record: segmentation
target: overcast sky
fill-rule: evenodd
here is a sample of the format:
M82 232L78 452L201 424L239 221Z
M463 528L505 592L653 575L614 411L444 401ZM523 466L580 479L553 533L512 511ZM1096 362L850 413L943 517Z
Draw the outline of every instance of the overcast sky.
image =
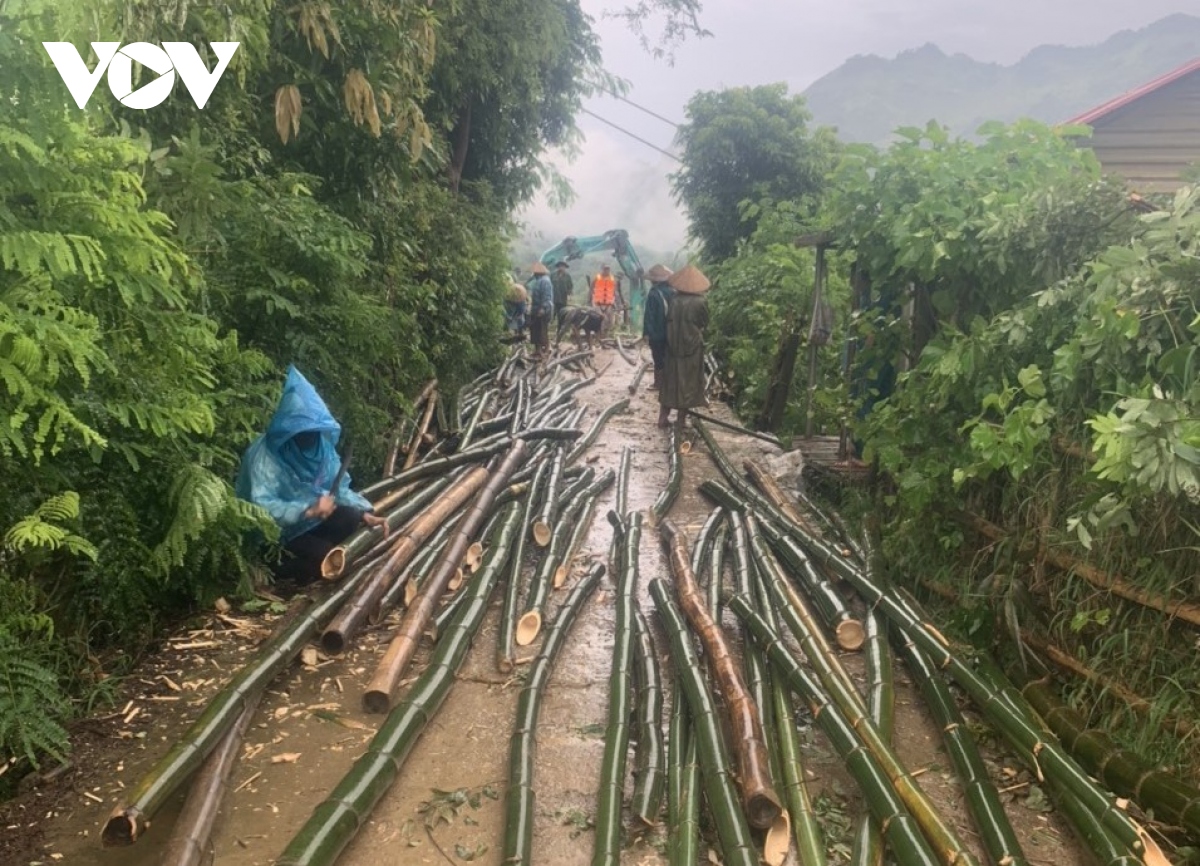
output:
M651 58L622 23L605 17L605 12L626 5L619 0L581 0L601 38L604 64L610 72L630 82L629 99L673 121L682 121L684 105L695 91L785 81L797 93L854 55L877 54L886 57L932 42L948 53L963 53L981 61L1012 64L1039 44L1084 45L1099 43L1120 30L1140 28L1174 12L1197 13L1197 0L843 0L705 0L700 23L714 35L677 47L674 65ZM578 157L570 164L558 153L550 158L571 181L578 199L561 213L538 201L522 215L530 229L544 234L549 246L568 235L597 234L612 228L628 228L634 245L675 251L685 243L686 219L670 199L667 177L676 163L584 113L577 123L587 138ZM672 150L673 128L609 96L588 100L585 108L667 150Z

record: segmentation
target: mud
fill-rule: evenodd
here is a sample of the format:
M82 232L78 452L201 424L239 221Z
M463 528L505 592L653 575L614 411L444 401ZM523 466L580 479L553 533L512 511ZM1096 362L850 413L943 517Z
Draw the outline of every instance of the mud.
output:
M121 795L195 717L205 700L250 652L265 630L230 629L214 618L209 630L194 631L173 645L214 644L185 650L167 648L127 681L122 713L94 719L79 729L74 770L4 806L5 863L63 863L132 866L156 863L181 798L160 813L144 837L132 848L104 850L99 845L100 829ZM344 865L471 863L493 866L501 862L503 802L509 734L524 667L511 676L497 674L494 664L500 593L495 594L489 614L448 700L426 730L396 782L339 860ZM363 635L344 657L295 667L268 692L246 739L211 846L209 862L220 866L268 865L364 749L381 717L362 713L360 695L388 639L387 623ZM606 582L587 605L554 671L540 720L536 769L535 862L544 866L577 866L591 862L596 783L601 759L613 625L611 582ZM598 470L616 469L623 445L633 448L629 506L647 510L666 482L667 438L654 424L658 406L647 375L628 412L614 417L584 459ZM965 840L979 844L936 730L900 667L897 686L896 739L900 756ZM1028 796L1034 780L993 745L987 755L1031 863L1070 866L1086 859L1063 822ZM855 788L821 735L810 727L801 729L806 775L831 831L864 809ZM699 441L683 460L685 485L669 517L694 535L711 510L695 487L718 473ZM587 421L625 395L636 370L613 350L597 352L598 381L576 394L590 408ZM621 862L654 866L665 863L663 830L631 831ZM647 583L668 573L657 535L647 524L641 552L640 604L652 612ZM616 493L610 488L599 505L576 571L607 552L612 532L604 517ZM734 460L779 454L771 445L733 433L714 431ZM831 864L844 860L849 838L830 837ZM844 659L853 674L862 677L858 658ZM551 610L565 594L559 589L551 600ZM710 410L733 420L723 406ZM521 652L528 662L536 645Z

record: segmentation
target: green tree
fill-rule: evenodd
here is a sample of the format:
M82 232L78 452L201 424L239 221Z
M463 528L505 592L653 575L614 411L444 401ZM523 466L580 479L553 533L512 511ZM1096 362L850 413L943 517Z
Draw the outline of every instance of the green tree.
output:
M735 253L738 244L754 232L757 218L743 213L743 202L756 203L763 199L798 202L811 212L816 209L837 149L832 129L809 129L810 116L801 95L789 95L785 83L696 93L686 108L687 121L680 127L676 138L681 150L681 169L671 177L675 196L689 214L691 236L699 245L703 258L717 262Z

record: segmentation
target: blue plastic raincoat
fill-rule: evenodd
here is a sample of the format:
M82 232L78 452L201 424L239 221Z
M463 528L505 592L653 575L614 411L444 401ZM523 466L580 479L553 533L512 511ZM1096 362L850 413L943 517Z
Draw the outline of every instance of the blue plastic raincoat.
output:
M336 448L342 428L315 389L293 365L289 367L281 399L265 433L253 442L242 458L236 489L238 497L264 507L280 527L283 541L287 542L319 525L322 518L305 517L304 512L314 504L321 495L326 495L341 464ZM335 495L336 503L365 511L372 510L369 501L351 489L351 477L346 473L342 477ZM317 446L306 452L291 438L306 430L320 433Z

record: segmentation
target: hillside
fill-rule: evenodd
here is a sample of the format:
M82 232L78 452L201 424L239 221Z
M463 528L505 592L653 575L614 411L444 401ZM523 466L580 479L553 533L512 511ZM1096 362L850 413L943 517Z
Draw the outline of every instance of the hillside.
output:
M888 60L874 55L858 56L812 84L805 93L817 123L836 127L842 140L883 144L896 127L918 125L935 118L959 134L971 134L987 120L1011 121L1024 116L1047 122L1061 122L1169 71L1200 55L1200 17L1177 13L1138 31L1122 31L1099 45L1080 47L1040 46L1011 67L980 62L961 54L950 56L931 43Z

